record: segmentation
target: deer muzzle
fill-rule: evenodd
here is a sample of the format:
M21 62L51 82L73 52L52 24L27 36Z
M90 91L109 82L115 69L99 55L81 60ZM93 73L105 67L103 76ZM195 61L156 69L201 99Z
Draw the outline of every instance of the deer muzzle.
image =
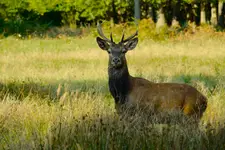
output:
M114 57L112 60L111 64L116 68L118 68L122 66L122 63L121 58L117 57Z

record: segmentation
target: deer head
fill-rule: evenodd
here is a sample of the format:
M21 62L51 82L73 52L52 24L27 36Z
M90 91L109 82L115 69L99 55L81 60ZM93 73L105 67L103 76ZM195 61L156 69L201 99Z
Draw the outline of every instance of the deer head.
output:
M103 32L100 24L98 24L97 29L98 33L100 36L101 37L97 37L96 40L98 44L101 49L107 51L109 55L109 63L110 67L112 67L117 69L122 68L126 61L125 56L125 55L128 50L133 50L136 46L138 42L138 38L136 36L138 35L138 31L137 31L132 35L129 37L125 39L124 38L124 31L123 33L121 41L119 43L115 43L113 40L112 33L110 35L110 39L109 39L105 36Z

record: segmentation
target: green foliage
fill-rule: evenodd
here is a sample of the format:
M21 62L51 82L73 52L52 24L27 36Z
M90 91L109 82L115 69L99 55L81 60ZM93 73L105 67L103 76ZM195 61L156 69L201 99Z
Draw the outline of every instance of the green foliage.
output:
M59 0L23 0L28 4L28 8L25 8L29 11L33 11L37 13L38 14L42 15L47 12L54 10L55 6L61 1Z
M109 21L114 20L115 23L119 23L132 22L134 19L134 0L68 0L0 0L0 33L9 32L5 35L9 35L15 33L25 34L27 33L36 32L37 27L42 25L45 30L47 26L56 26L65 25L74 28L89 24L96 24L97 21L104 20ZM166 20L166 24L170 26L174 17L177 19L182 26L186 27L187 22L188 18L191 22L196 15L195 1L196 3L198 1L190 0L180 0L182 1L174 0L167 1L165 0L141 0L141 18L144 19L152 18L153 22L157 22L158 16L157 11L162 8ZM214 4L213 7L215 7L218 1L216 0L206 0L200 1L202 4L203 8L205 4L207 2ZM175 8L175 6L180 2L179 8ZM174 16L174 10L176 9L177 14ZM32 25L35 29L31 29ZM41 27L39 31L42 31Z
M1 0L0 3L0 16L2 16L2 17L7 19L9 17L13 17L20 12L21 9L26 9L26 5L27 6L24 2L23 0L22 1L12 0Z

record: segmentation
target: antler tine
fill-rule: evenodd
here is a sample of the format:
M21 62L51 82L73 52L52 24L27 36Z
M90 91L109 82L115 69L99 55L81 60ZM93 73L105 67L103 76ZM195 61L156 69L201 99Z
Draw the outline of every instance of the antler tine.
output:
M111 42L115 42L113 41L112 30L112 24L110 27L111 33L110 34L110 38Z
M124 36L125 30L124 28L123 31L121 41L122 43L124 41L124 37L125 35Z
M108 42L113 42L107 38L104 34L102 30L101 25L99 22L97 25L97 29L98 33L102 38ZM112 38L111 37L111 39L112 39Z
M136 32L132 35L121 42L125 42L124 43L132 39L133 38L138 35L138 30L136 30ZM124 34L122 38L123 40L124 36Z
M115 42L113 40L112 33L111 31L110 36L111 42Z

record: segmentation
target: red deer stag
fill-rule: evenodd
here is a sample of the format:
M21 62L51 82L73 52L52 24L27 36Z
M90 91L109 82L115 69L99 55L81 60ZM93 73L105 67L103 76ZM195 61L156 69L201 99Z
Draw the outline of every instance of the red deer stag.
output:
M117 111L121 111L124 107L130 106L134 106L140 108L147 108L151 109L155 112L162 112L166 110L170 110L177 109L182 111L186 115L190 116L194 116L200 119L207 106L207 101L205 97L197 90L193 87L189 85L185 84L171 83L154 83L142 78L134 77L130 75L128 70L127 63L125 55L128 50L133 50L136 46L138 42L138 38L136 36L138 35L138 31L126 39L124 39L124 32L121 40L117 45L113 40L111 32L110 39L106 38L101 28L101 24L98 24L97 30L100 37L97 37L96 40L98 44L101 49L107 51L109 55L108 70L108 83L110 92L113 97L115 101Z

